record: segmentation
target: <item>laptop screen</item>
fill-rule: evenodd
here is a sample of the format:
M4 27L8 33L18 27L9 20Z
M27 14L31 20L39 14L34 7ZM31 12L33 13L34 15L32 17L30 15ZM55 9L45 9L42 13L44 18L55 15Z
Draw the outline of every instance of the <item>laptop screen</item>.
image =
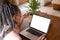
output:
M33 15L33 16L30 26L31 27L41 31L45 33L47 33L49 26L51 20L47 18L42 17L37 15Z

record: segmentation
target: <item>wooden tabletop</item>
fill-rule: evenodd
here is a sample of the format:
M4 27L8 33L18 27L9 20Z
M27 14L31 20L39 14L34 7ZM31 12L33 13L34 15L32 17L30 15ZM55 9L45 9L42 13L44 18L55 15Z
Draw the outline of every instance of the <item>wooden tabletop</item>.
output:
M49 27L48 32L46 36L47 40L60 40L60 17L55 16L51 15L46 14L48 13L43 13L39 12L41 13L37 14L43 17L45 17L51 19L51 23Z

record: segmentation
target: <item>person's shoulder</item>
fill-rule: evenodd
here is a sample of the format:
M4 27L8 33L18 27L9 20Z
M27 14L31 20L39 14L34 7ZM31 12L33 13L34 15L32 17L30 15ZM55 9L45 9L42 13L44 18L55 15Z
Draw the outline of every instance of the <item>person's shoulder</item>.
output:
M12 31L9 34L7 34L7 36L5 36L5 38L3 40L6 40L7 39L7 40L13 40L14 39L14 40L22 40L22 38L17 34L14 31ZM13 38L12 37L13 37ZM12 39L11 38L12 38Z

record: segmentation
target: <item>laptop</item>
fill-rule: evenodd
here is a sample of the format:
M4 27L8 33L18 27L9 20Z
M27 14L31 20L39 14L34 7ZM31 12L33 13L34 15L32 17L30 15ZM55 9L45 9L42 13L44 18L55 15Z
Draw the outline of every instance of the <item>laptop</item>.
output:
M37 36L38 37L44 34L46 35L48 31L49 26L51 21L52 20L41 16L35 15L33 15L32 20L30 25L31 26L25 29L25 30L21 32L21 34L26 36L26 37L30 38L29 37L28 35L32 36L30 34ZM25 33L26 34L24 34L24 33ZM28 34L28 33L29 33L29 34Z

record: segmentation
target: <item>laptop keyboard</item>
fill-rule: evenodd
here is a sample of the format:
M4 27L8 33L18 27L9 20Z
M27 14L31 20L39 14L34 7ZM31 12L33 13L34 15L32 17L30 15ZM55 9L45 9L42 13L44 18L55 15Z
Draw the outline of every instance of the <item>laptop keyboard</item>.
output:
M34 31L37 29L34 30L31 28L27 30L28 32L32 34L37 36L38 37L42 35L43 34L39 31L40 32Z

